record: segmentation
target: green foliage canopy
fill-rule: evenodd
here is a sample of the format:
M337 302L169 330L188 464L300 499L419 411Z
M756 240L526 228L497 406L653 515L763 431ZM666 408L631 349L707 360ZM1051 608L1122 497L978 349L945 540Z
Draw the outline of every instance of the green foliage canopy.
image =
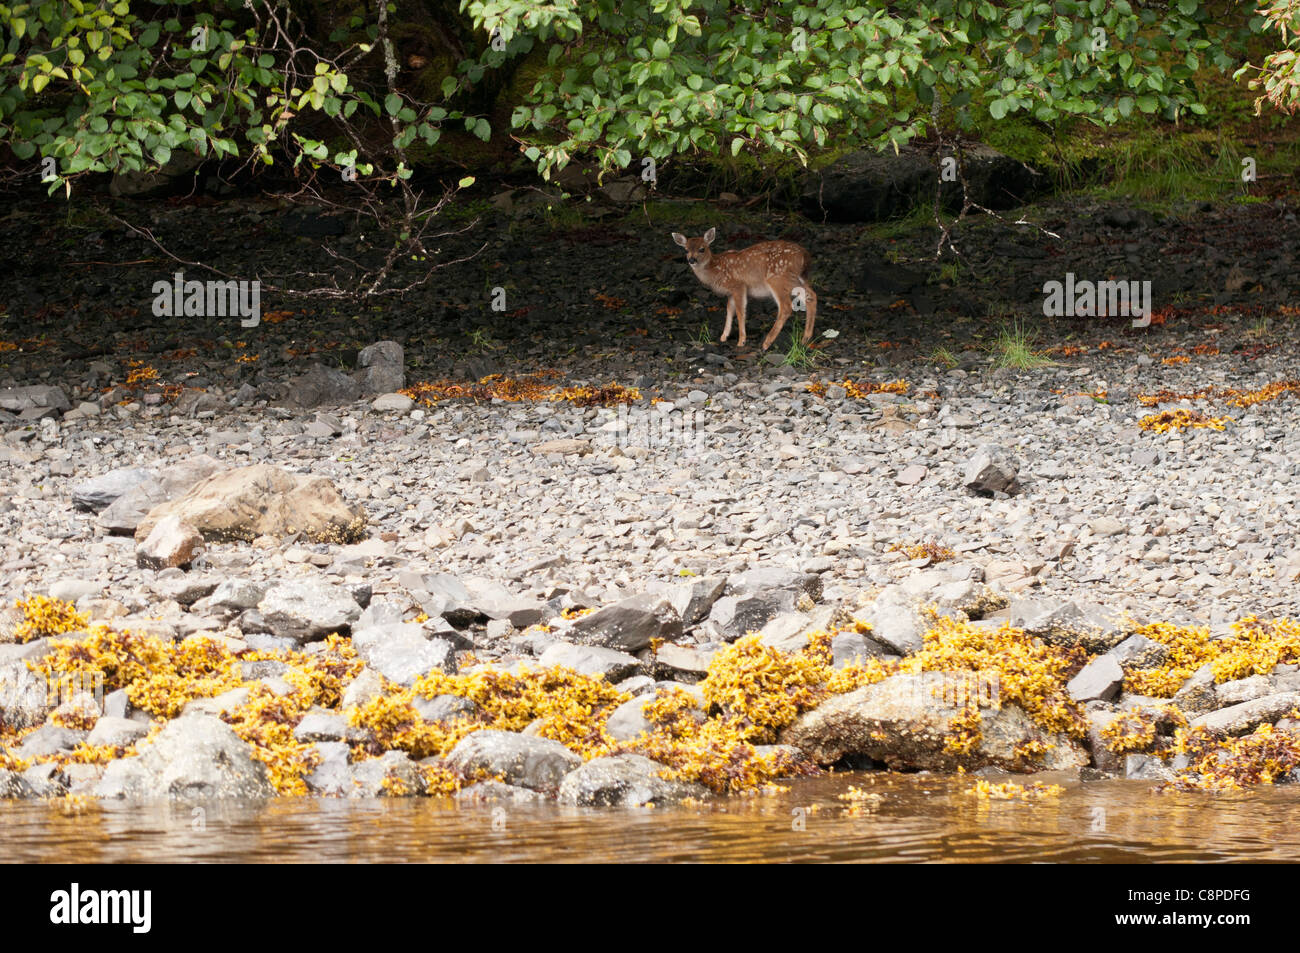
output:
M968 129L981 111L997 119L1024 112L1047 124L1071 116L1109 124L1139 111L1176 120L1188 113L1205 113L1190 80L1204 61L1223 69L1235 62L1225 49L1225 38L1199 0L1178 0L1158 7L1115 0L920 0L906 4L837 0L806 3L780 0L564 0L543 4L525 0L464 0L477 25L511 39L528 32L549 43L548 59L557 74L543 76L513 113L513 124L524 131L527 153L545 172L562 166L575 154L596 153L605 168L628 166L635 156L664 157L721 143L734 154L744 149L793 154L806 161L809 149L832 141L897 147L926 132L936 119L935 102L950 108L957 128Z
M386 19L420 15L397 0L358 6L348 25L329 38L304 36L294 10L311 4L260 0L41 0L0 6L0 137L20 159L55 156L61 181L84 172L153 169L179 149L270 163L277 148L294 161L373 170L356 148L327 148L329 125L345 125L357 110L391 128L391 164L381 175L408 177L404 149L419 139L432 146L451 119L485 140L492 132L488 119L452 109L456 95L537 49L545 49L547 68L512 110L511 123L527 157L548 175L579 155L595 155L605 170L700 150L794 155L801 160L828 143L896 148L944 121L963 131L985 115L998 119L1021 112L1047 124L1072 116L1109 124L1139 112L1175 119L1203 112L1192 78L1201 65L1234 66L1228 31L1199 0L1146 4L1120 0L914 0L906 5L869 0L551 0L461 0L461 10L483 41L443 84L444 103L419 103L399 87Z
M356 147L331 153L320 137L298 131L303 115L345 122L360 107L393 123L393 146L397 153L417 138L434 144L450 112L434 105L418 111L394 91L357 86L346 68L370 55L381 29L357 16L327 42L301 43L301 27L288 4L178 0L133 4L157 16L137 15L129 1L49 0L0 6L0 136L21 160L39 155L57 158L59 170L50 191L87 172L134 171L163 166L179 148L205 156L238 157L270 163L276 143L294 160L353 167L364 176L376 171L370 163L359 161ZM410 172L400 163L386 174L405 178Z

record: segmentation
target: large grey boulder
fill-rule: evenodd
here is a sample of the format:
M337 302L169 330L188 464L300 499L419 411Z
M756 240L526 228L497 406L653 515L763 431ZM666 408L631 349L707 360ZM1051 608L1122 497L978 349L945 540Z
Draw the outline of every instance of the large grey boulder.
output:
M1124 673L1117 661L1111 655L1102 655L1093 659L1067 683L1067 692L1075 702L1085 702L1093 700L1110 700L1118 694L1124 680Z
M133 719L105 715L98 718L85 743L92 746L104 746L127 747L146 735L149 729L149 725Z
M692 627L707 616L713 605L726 589L727 581L726 577L700 577L687 582L665 587L670 602L681 618L683 625Z
M437 638L430 639L421 625L416 623L390 623L352 632L352 643L358 654L373 669L391 681L409 687L420 677L436 669L451 674L456 672L455 647L450 641Z
M447 573L435 573L422 575L419 580L420 587L429 593L431 598L437 601L437 613L425 608L429 615L439 615L453 625L462 626L469 625L486 617L479 607L475 605L474 598L465 584L457 576Z
M668 644L660 646L654 657L653 669L656 677L688 682L698 682L707 677L709 666L723 646L717 642L703 645L686 645Z
M293 734L296 741L303 742L341 742L349 738L356 730L351 727L344 716L336 712L323 709L313 709L305 714L294 729Z
M766 625L781 614L795 611L799 601L798 593L791 589L777 589L772 591L750 592L738 595L727 595L717 600L712 606L706 625L718 638L731 642L743 637L751 632L761 632Z
M1102 771L1122 775L1124 771L1124 755L1110 750L1110 740L1104 736L1104 731L1120 716L1120 712L1101 710L1087 712L1085 716L1088 723L1088 733L1084 743L1092 757L1093 766Z
M404 751L387 751L382 756L355 763L351 767L351 789L347 792L350 797L392 797L415 796L425 793L425 776Z
M781 613L767 622L760 631L760 638L763 645L772 647L785 652L798 652L807 646L809 636L815 632L829 632L837 613L836 607L830 606L819 606L809 613L795 610Z
M363 394L370 395L381 394L391 394L405 387L404 360L404 352L402 346L395 341L385 340L365 347L359 352L357 360L358 371L356 378Z
M344 690L341 701L341 708L345 709L362 706L383 694L385 690L382 676L372 668L365 667L359 673L348 685Z
M674 641L682 635L682 620L666 596L647 593L628 598L576 620L570 629L570 636L577 642L588 645L594 645L629 653L636 652L649 646L652 639Z
M1278 692L1273 679L1262 674L1216 684L1216 695L1219 705L1226 707L1261 698ZM1294 689L1280 689L1286 691Z
M31 785L18 773L7 770L0 770L0 799L13 799L31 797L36 793Z
M51 723L47 723L26 735L21 742L14 750L14 754L20 759L29 760L54 754L61 751L69 751L76 747L87 738L88 732L84 730L73 729Z
M1122 666L1132 668L1150 668L1160 666L1168 656L1168 648L1160 643L1134 632L1107 653Z
M460 802L487 802L534 803L543 800L543 795L529 789L494 781L484 781L467 786L456 793L453 797Z
M1011 605L1011 624L1050 644L1069 646L1079 645L1091 652L1105 652L1124 643L1132 627L1119 612L1084 600L1034 599L1017 599Z
M541 621L545 611L544 604L517 595L498 582L479 578L470 578L464 583L469 595L469 604L476 610L476 614L491 620L507 620L514 628L523 628ZM444 607L442 615L450 620Z
M243 610L257 607L267 593L267 587L246 578L238 577L222 581L204 601L203 608L222 608L242 611Z
M832 640L832 663L835 668L842 668L852 664L861 664L870 659L888 657L891 653L880 644L855 631L842 631L835 634Z
M539 665L544 668L561 667L570 669L582 675L599 676L613 683L632 674L642 665L637 658L624 652L597 646L581 645L558 641L545 648L539 659Z
M231 727L210 714L188 714L172 721L149 743L141 744L138 756L111 762L94 790L97 797L149 798L154 797L209 798L244 798L269 797L274 794L263 763L253 758L251 746L238 737Z
M38 658L48 651L48 640L43 639L22 645L0 646L4 649L12 649L13 660L7 658L0 666L0 717L6 725L18 728L27 728L43 722L50 707L50 695L45 680L28 669L26 660Z
M335 742L320 742L313 745L313 750L317 758L317 763L314 769L304 777L304 782L313 794L332 796L348 796L354 789L350 761L350 746L342 741Z
M807 573L783 567L765 566L744 571L728 579L724 594L730 596L740 596L784 590L805 594L814 602L821 600L823 588L820 575L815 573Z
M317 363L309 367L306 372L292 379L289 390L290 400L300 408L312 408L320 406L340 406L357 400L362 394L361 385L349 375L339 370Z
M157 479L155 471L148 469L131 467L115 469L101 475L85 480L72 488L72 501L76 508L98 513L106 508L121 496L140 484Z
M1004 702L1000 708L981 704L980 743L972 752L964 754L945 751L945 744L953 735L953 720L966 712L969 699L980 696L979 691L954 691L954 680L969 681L972 673L929 672L894 676L846 694L835 696L801 717L781 734L781 743L795 745L820 764L832 764L849 755L870 757L896 770L920 770L951 771L960 766L969 770L992 765L1014 771L1079 768L1088 763L1088 754L1071 738L1039 728L1019 706ZM1039 764L1028 764L1015 750L1033 740L1051 745Z
M1175 779L1176 773L1170 765L1156 755L1128 753L1124 758L1123 767L1124 777L1129 780L1152 781L1171 781Z
M52 385L29 385L25 386L0 388L0 409L21 415L27 414L30 419L32 411L65 411L71 409L71 405L65 393L60 387Z
M258 605L263 620L275 635L292 639L301 643L316 640L350 627L360 617L362 610L348 591L339 586L313 579L279 582L266 591Z
M102 596L104 592L104 587L103 583L85 579L71 577L57 580L49 586L48 593L50 597L68 602L75 603L84 598L97 598Z
M150 583L150 588L165 600L172 600L185 607L192 606L201 599L211 596L219 584L219 577L209 574L191 574L178 568L161 571Z
M472 733L460 741L446 759L449 764L467 774L477 771L499 776L506 783L541 791L551 791L558 787L565 775L583 762L581 758L556 741L510 732L487 729Z
M447 722L475 716L479 707L470 699L450 694L440 694L431 699L417 693L411 704L424 720L430 722Z
M128 488L99 513L97 522L110 533L133 534L149 513L159 505L182 495L200 481L222 470L225 465L207 454L202 454L163 466L154 467L155 478L139 482Z
M964 472L963 483L966 488L979 494L1014 493L1018 489L1017 480L1019 469L1019 461L1011 451L994 445L986 445L979 448L967 462Z
M593 759L565 776L559 788L558 799L561 803L585 806L616 806L635 807L670 804L689 798L704 798L709 792L701 785L665 779L659 774L667 769L664 765L636 754L621 754Z
M1172 700L1174 705L1188 717L1193 717L1205 714L1221 707L1218 700L1215 677L1211 663L1207 662L1196 670L1183 684L1175 694Z
M607 734L617 741L630 741L635 739L643 732L649 733L654 727L645 716L643 706L675 688L687 689L685 685L668 682L657 684L653 692L636 696L616 707L607 718L605 729ZM691 714L699 722L703 722L706 717L701 695L691 693L697 703L692 706Z
M20 773L20 777L31 789L31 796L45 798L60 796L67 792L65 786L61 781L59 766L51 761L32 765Z

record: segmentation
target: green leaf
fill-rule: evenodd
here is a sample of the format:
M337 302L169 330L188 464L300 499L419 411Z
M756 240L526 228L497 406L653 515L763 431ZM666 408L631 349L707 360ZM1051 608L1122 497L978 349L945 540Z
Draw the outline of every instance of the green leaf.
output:
M384 99L384 106L386 113L390 116L396 116L402 107L403 101L401 96L395 93L391 93Z

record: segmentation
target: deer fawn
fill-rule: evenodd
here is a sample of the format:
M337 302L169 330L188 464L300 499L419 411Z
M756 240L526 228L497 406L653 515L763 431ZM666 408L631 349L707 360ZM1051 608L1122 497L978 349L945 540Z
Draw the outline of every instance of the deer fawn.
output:
M720 342L725 342L730 335L733 315L738 317L739 331L737 345L744 346L746 339L745 321L747 301L750 296L775 299L778 307L777 320L763 341L762 348L768 350L795 309L795 288L807 313L802 340L805 345L812 339L818 298L807 280L811 257L807 250L798 244L784 241L763 242L739 251L729 251L714 255L709 247L716 236L716 228L710 228L702 238L687 238L679 233L672 233L673 240L685 249L687 262L701 282L717 293L728 296L726 319Z

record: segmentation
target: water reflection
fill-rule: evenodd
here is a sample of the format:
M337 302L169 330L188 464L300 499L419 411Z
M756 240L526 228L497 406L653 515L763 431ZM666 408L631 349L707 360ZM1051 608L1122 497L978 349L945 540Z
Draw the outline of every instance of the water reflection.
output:
M94 863L213 861L264 862L572 862L1037 861L1096 862L1282 860L1300 859L1300 830L1294 822L1300 787L1284 786L1231 795L1152 794L1150 784L1118 781L1071 785L1059 799L1035 803L981 801L967 794L971 779L875 774L841 774L791 783L789 792L773 797L732 799L694 807L651 810L583 809L541 805L458 805L449 800L392 800L280 799L262 802L92 802L78 813L57 802L0 801L1 861ZM852 817L838 796L852 784L883 796L874 812Z

